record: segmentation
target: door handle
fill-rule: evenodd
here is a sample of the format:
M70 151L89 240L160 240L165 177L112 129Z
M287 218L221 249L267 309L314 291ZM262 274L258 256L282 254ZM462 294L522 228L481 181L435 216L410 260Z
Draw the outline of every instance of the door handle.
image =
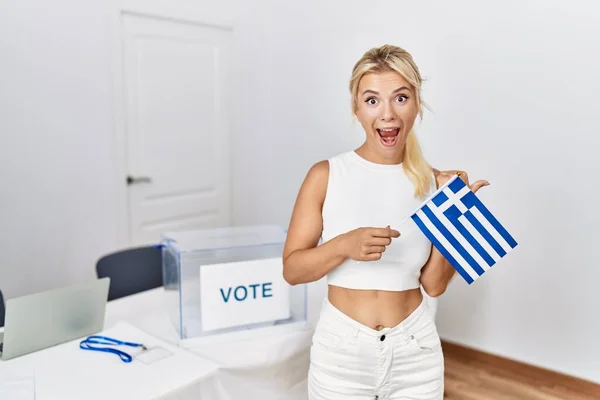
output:
M150 177L139 177L127 176L127 177L126 181L128 185L136 184L141 183L151 183L152 181Z

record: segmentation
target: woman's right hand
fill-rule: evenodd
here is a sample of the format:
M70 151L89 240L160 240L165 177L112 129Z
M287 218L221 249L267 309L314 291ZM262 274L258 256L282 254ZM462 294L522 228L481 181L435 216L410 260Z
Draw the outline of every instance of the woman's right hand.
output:
M372 261L379 260L386 248L391 242L392 238L396 238L401 235L397 230L391 229L389 226L384 228L366 227L359 228L348 232L342 235L343 241L343 254L347 257L357 261Z

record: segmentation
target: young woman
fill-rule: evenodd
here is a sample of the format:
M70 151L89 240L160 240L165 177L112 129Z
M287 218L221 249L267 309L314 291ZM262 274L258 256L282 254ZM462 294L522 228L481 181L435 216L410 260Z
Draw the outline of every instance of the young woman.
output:
M310 399L442 399L444 388L444 362L440 341L432 314L428 311L421 287L432 297L441 296L456 271L410 220L399 226L422 201L458 171L441 172L431 167L423 157L413 129L417 115L422 117L421 76L412 56L402 48L386 45L367 51L354 67L350 82L353 112L365 131L366 138L361 146L315 164L309 171L300 189L292 215L283 256L285 280L292 285L327 278L328 291L314 335L308 381ZM481 179L469 186L474 191L489 183ZM461 170L461 178L469 185L467 174Z

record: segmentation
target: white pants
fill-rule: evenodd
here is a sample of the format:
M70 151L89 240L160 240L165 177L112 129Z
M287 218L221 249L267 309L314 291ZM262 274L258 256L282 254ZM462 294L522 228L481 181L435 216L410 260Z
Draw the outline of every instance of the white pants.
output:
M333 306L326 298L313 337L308 382L309 400L361 399L395 400L399 399L422 400L442 400L444 389L444 361L440 340L433 317L424 298L419 307L397 326L379 331L370 328L352 319Z

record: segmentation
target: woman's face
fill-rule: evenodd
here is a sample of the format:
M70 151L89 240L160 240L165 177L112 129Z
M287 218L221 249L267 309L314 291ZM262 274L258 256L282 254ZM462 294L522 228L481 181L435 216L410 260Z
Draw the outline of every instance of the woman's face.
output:
M364 129L367 137L366 141L367 147L374 157L381 158L381 162L390 162L397 163L401 162L406 139L414 124L418 111L418 106L413 87L397 72L390 71L376 74L372 73L364 75L359 83L357 95L357 108L356 115Z

